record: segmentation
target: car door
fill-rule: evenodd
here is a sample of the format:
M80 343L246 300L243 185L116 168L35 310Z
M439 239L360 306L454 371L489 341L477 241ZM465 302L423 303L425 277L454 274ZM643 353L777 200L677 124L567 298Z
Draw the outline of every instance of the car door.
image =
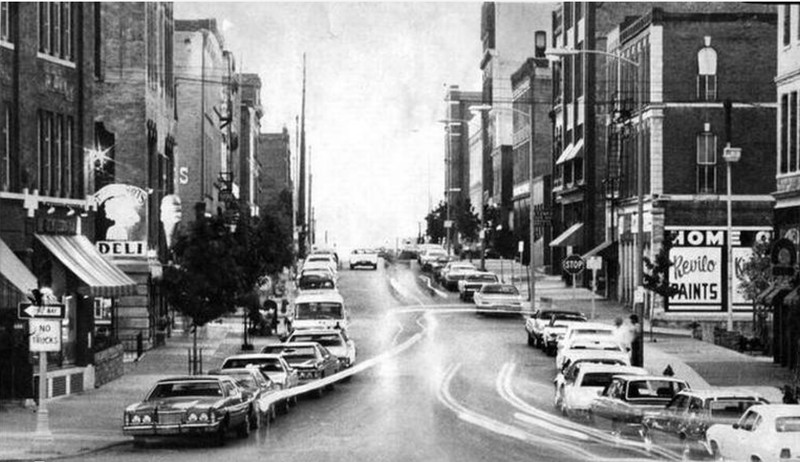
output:
M612 403L615 397L619 397L622 392L622 385L620 381L615 378L592 404L592 411L595 416L601 419L611 419L611 415Z
M754 432L761 417L756 411L751 409L747 411L743 417L739 420L738 428L733 428L721 449L724 456L731 459L740 459L748 449L754 446Z
M231 381L226 380L222 383L226 391L226 406L228 410L229 418L229 422L232 427L242 423L244 421L247 410L247 402L239 387Z
M335 356L330 353L325 347L319 345L319 353L322 357L324 368L326 372L326 376L329 376L338 372L338 361Z
M650 420L654 423L654 427L670 433L675 433L684 414L688 405L689 397L685 395L676 395L665 408Z

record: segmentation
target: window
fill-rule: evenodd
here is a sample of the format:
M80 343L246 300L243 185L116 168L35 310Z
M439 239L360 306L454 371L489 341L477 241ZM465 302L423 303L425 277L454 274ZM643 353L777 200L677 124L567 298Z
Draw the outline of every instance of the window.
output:
M39 19L39 51L46 54L63 59L72 61L72 4L68 2L56 2L50 3L40 2L38 11Z
M716 136L712 133L707 131L697 135L697 192L701 194L714 194L716 191Z
M11 10L12 7L10 2L0 2L0 41L11 42L13 37L12 31Z
M564 2L563 7L564 29L567 30L572 27L572 2Z
M782 33L783 41L782 40L783 46L789 46L790 42L791 30L791 5L787 4L783 6L783 35Z
M780 173L788 173L788 162L789 152L788 140L789 123L788 125L789 117L789 95L786 94L781 95L780 136L780 149L779 168Z
M71 197L72 193L74 148L72 144L74 124L72 117L45 111L40 111L38 116L39 144L38 160L39 164L39 194L47 196L62 196Z
M714 101L717 97L717 54L715 50L710 47L711 39L710 35L705 37L705 45L697 54L698 71L697 84L697 98L702 101Z
M576 46L577 53L575 56L575 97L578 98L582 97L584 92L583 77L584 54L582 51L583 45L583 41Z
M575 5L574 15L576 24L582 19L583 15L583 4L580 2L576 2Z
M796 90L790 94L789 117L789 123L787 128L789 133L788 155L789 159L789 171L793 172L798 170L798 159L797 155L798 145L797 133L798 127L798 94Z
M11 141L11 105L7 103L3 105L0 122L0 190L7 191L10 189L10 163Z

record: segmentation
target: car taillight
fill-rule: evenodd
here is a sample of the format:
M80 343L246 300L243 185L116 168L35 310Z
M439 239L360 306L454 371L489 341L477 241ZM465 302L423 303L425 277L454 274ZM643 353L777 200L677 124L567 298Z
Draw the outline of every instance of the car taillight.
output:
M788 448L783 448L780 453L780 456L778 456L782 459L790 459L791 457L791 450Z

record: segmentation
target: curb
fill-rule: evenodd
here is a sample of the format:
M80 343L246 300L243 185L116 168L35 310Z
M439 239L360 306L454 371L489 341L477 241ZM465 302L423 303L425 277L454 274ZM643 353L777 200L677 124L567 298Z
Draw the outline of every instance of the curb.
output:
M105 450L124 445L131 444L132 440L127 439L123 441L116 441L92 448L70 454L32 454L18 458L12 458L8 459L4 458L0 458L0 460L8 462L32 462L46 460L63 460L72 459L100 452Z

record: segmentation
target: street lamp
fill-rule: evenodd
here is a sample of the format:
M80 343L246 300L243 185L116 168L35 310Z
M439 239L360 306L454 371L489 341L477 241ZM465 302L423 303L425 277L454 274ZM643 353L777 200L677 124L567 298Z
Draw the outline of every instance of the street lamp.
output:
M531 302L531 308L534 312L536 308L535 289L535 263L534 258L535 228L534 224L535 220L535 214L533 201L534 191L534 183L535 167L533 152L533 120L534 110L529 114L513 107L494 107L490 105L483 104L470 106L470 112L477 113L493 110L491 109L506 110L512 112L512 114L518 114L526 118L530 127L529 144L528 142L529 152L529 237L529 298ZM483 248L482 250L481 261L483 270ZM521 266L523 261L520 261Z
M634 303L639 306L636 312L639 318L637 335L634 344L632 362L635 366L643 366L644 306L643 273L644 241L643 213L644 191L644 149L638 149L638 144L636 148L637 170L637 233L636 240L637 248L635 254L635 281L634 279L635 289ZM552 61L581 54L594 54L606 56L616 59L617 65L617 92L621 92L622 62L633 66L638 70L639 62L623 57L620 52L612 53L601 50L560 48L551 48L545 51L545 56ZM633 77L634 111L638 109L638 77Z
M728 332L733 331L733 282L734 266L732 244L732 189L731 168L732 164L738 162L741 157L741 148L732 148L729 142L723 150L723 157L726 162L727 203L727 239L728 277L727 328Z

